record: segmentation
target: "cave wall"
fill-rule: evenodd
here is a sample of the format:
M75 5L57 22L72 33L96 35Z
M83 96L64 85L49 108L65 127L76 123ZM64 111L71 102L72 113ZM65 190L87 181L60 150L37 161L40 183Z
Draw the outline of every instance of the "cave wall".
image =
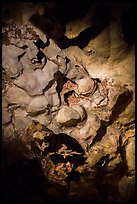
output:
M45 185L46 193L47 197L53 196L55 201L61 201L63 191L68 201L126 201L134 198L135 156L135 49L134 45L135 19L135 7L134 2L123 3L109 2L76 3L34 2L15 2L13 3L3 3L2 16L2 115L3 167L5 172L10 165L20 161L37 159L41 165L43 176L50 183ZM126 196L126 189L131 185L131 192ZM79 145L81 149L80 153L77 149ZM81 161L76 165L75 160ZM59 191L55 190L57 184Z

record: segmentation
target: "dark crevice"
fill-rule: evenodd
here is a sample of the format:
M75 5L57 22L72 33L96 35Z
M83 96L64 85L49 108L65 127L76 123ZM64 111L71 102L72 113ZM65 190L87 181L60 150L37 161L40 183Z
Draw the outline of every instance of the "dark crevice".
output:
M101 123L100 127L97 132L97 133L90 146L90 147L94 145L97 142L101 141L101 140L106 133L107 129L107 127L108 127L114 123L114 121L116 121L121 113L122 113L131 102L132 101L133 93L133 92L128 90L124 92L125 93L120 94L114 106L113 106L111 115L108 122L102 120L100 121Z
M55 81L53 78L51 81L50 80L48 84L43 90L43 95L44 93L45 92L49 89L51 88Z
M33 25L40 29L46 34L47 34L48 37L48 30L49 29L50 29L49 24L47 24L47 20L42 16L41 17L38 13L34 13L36 14L33 14L29 20ZM45 24L48 26L48 29L47 29L46 30Z
M101 200L108 202L108 198L109 196L113 196L113 200L117 201L118 196L119 198L118 184L121 179L125 173L125 164L122 162L116 165L116 167L111 170L108 171L107 168L106 163L107 163L111 160L108 160L109 154L107 155L101 158L97 164L96 169L95 185L98 190L100 196L102 197ZM106 161L105 165L102 166L102 165L105 160L106 159Z
M133 8L125 12L124 13L121 17L121 23L123 35L124 40L128 43L132 45L135 41L135 9Z
M100 123L101 123L100 127L97 132L97 133L90 146L91 147L92 146L97 142L101 141L101 140L106 133L108 125L109 124L105 121L101 120Z
M82 48L86 47L90 40L91 40L99 34L102 30L102 28L98 28L97 26L94 26L87 28L83 31L76 37L72 39L70 39L65 36L64 36L58 40L56 41L56 38L55 40L58 46L62 49L65 49L71 46L77 46L81 49L84 49Z
M128 123L124 124L124 127L128 127L134 125L135 125L135 120L132 121Z
M48 42L46 43L48 43L50 38L52 38L51 36L55 37L55 38L59 36L63 36L65 33L65 26L62 24L61 23L57 16L56 17L54 12L53 15L54 16L48 16L48 13L46 13L46 15L41 16L38 14L34 14L29 20L33 25L37 27L41 30L42 30L43 33L45 33L48 40Z
M11 43L11 45L13 45L19 48L23 49L27 49L29 47L26 45L22 46L18 46L15 44Z
M42 51L38 51L36 58L32 58L31 61L32 64L37 64L37 63L41 64L42 63L42 59L45 58L45 62L44 62L46 65L47 61L47 60L43 52Z
M37 47L38 49L42 48L43 49L48 46L49 46L50 42L48 39L46 43L44 43L41 39L37 39L39 40L33 42Z
M56 39L52 39L55 40L58 46L62 49L68 48L70 46L77 46L81 49L83 49L89 42L91 40L101 33L105 28L109 22L110 15L108 7L105 11L105 14L102 7L104 5L100 4L99 4L96 9L96 13L94 17L91 18L94 18L94 24L87 28L83 31L76 37L72 39L69 39L65 36L60 37L62 38ZM92 20L93 22L93 19Z
M72 91L68 91L68 92L64 94L64 101L69 105L68 101L68 97L72 95L72 94L76 92L73 90Z
M117 120L119 116L126 108L131 102L133 99L133 91L128 90L124 92L125 93L120 94L115 104L112 109L112 113L109 119L108 125L110 125L115 121Z
M26 52L23 52L22 54L18 56L18 61L24 56Z
M61 99L60 92L62 91L63 87L64 84L68 81L70 81L74 84L76 84L76 82L67 78L64 74L61 73L63 72L57 71L54 75L55 81L57 82L56 91L57 91L60 102L61 104ZM73 91L68 91L68 92L64 94L64 99L66 100L63 100L67 103L68 103L67 99L69 95L70 95L75 91L71 90ZM69 60L67 57L66 61Z
M109 22L110 18L110 13L109 6L101 3L96 7L96 11L95 16L92 17L91 22L92 22L93 20L94 24L87 28L83 31L76 37L72 39L69 39L65 36L60 37L62 38L56 39L52 39L55 40L58 46L62 49L68 48L70 46L77 46L81 49L83 49L89 42L91 40L101 33L105 28Z
M67 21L66 23L65 17L68 18L67 15L68 8L65 11L65 13L62 17L62 10L59 10L63 7L61 5L56 7L56 8L49 10L46 11L45 15L41 16L37 14L35 14L29 19L32 24L33 24L43 31L48 39L49 40L50 38L54 40L61 49L64 49L69 47L70 46L77 46L82 49L88 44L90 40L91 40L99 34L106 26L109 22L110 16L110 11L109 6L100 3L96 8L96 11L95 16L92 17L91 22L94 21L94 24L87 28L83 31L76 37L72 39L68 39L65 35L64 37L65 32L65 28ZM75 9L75 5L73 2L71 10L71 18L73 14L73 9L76 10L75 15L79 15L79 9L83 10L85 13L84 9L86 8L88 12L88 6L84 3L83 2L82 7L77 7L77 5ZM71 7L71 4L68 4L68 7ZM70 17L70 12L69 15Z
M109 155L110 154L108 154L104 156L95 164L95 168L102 168L100 167L104 166L104 162L105 164L108 159Z
M78 181L80 178L82 174L78 172L72 170L69 174L68 177L67 176L65 180L69 185L70 181Z
M61 133L57 134L52 134L49 136L44 138L44 142L48 142L49 146L46 148L45 149L43 153L42 152L42 157L44 157L50 153L52 153L50 156L50 157L54 164L63 163L71 162L69 163L73 164L73 167L74 169L80 165L84 164L86 157L84 157L84 150L81 146L77 141L76 139L64 133ZM61 145L65 145L67 148L66 153L64 152L62 156L62 154L58 152L63 146ZM36 153L40 153L38 149L34 150ZM73 155L71 155L71 152L73 152ZM66 154L65 158L63 155L65 155ZM67 152L68 150L68 154Z
M43 154L46 154L50 152L57 152L62 146L62 144L65 144L68 148L69 149L70 149L77 152L84 154L84 151L80 144L79 144L75 138L73 138L70 136L64 133L60 133L58 134L51 134L50 136L46 137L45 137L44 141L49 143L49 147L47 147L45 153Z
M101 83L101 80L98 78L91 78L94 80L98 83Z
M42 140L41 140L37 138L33 141L31 146L34 153L40 158L46 158L46 157L48 154L50 158L55 165L56 165L59 163L64 163L65 166L68 162L72 164L73 164L73 170L80 165L84 164L84 163L86 159L84 150L81 145L80 145L76 139L64 133L62 133L56 134L52 133L48 136L47 136ZM42 153L40 148L36 145L35 146L35 141L39 142L40 147L43 142L47 144L49 145L44 149L44 150ZM69 176L68 181L73 177L75 173L74 172ZM60 152L58 151L63 148L64 145L65 149Z
M33 64L40 63L41 63L42 59L45 58L46 62L45 63L46 65L47 60L45 55L44 54L40 49L44 49L45 47L49 46L50 42L48 39L46 43L44 43L41 39L37 39L39 40L33 42L37 48L38 50L38 52L35 60L34 58L33 61L34 61Z
M40 164L37 158L31 159L29 159L30 157L28 148L25 146L20 142L16 140L12 140L7 142L3 142L2 157L2 181L1 179L2 188L1 201L4 201L1 203L7 203L7 202L11 203L15 203L26 202L30 201L31 202L44 202L44 201L48 196L47 192L46 192L49 185L49 183L44 177L44 175Z
M55 165L59 163L63 163L65 160L63 156L57 153L53 153L55 154L50 155L50 159L52 160Z
M61 105L61 99L60 92L62 91L63 87L63 86L69 79L63 74L61 73L63 72L58 71L54 74L54 78L57 83L56 90L57 91L60 102Z
M46 61L45 63L46 65L47 60L43 52L41 51L39 51L37 55L38 63L41 63L41 61L44 57Z
M89 8L91 7L89 6L94 6L94 2L91 1L87 2L78 2L80 3L74 2L69 2L65 1L64 3L62 2L59 4L58 5L56 9L58 14L62 20L62 22L66 24L67 23L73 20L84 17L87 13ZM71 11L71 16L70 14Z
M37 116L46 112L47 108L46 106L44 110L40 110L36 112L30 112L26 115L33 116L31 117L36 116Z

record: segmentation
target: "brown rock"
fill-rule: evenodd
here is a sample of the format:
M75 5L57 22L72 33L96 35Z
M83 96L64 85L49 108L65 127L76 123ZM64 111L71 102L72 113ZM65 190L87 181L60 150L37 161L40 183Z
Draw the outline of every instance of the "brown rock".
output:
M57 123L58 123L64 126L76 126L78 122L79 122L81 117L80 116L76 110L71 107L65 106L62 107L62 108L58 113L56 117Z
M11 86L13 87L9 87L7 91L7 95L6 93L7 97L8 103L13 104L19 105L19 106L23 107L27 107L29 103L30 103L32 99L25 91L20 88L19 88L16 86Z
M11 114L5 107L2 111L2 124L4 125L10 122L11 120Z

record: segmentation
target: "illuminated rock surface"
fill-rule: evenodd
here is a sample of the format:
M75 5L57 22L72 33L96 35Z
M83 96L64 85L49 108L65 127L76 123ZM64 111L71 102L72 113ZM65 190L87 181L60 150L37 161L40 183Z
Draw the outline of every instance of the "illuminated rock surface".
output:
M133 201L135 194L135 80L135 57L134 42L135 12L133 3L93 3L81 4L78 8L76 3L63 3L58 5L54 2L40 3L18 3L4 3L2 14L2 102L3 160L2 164L3 170L3 201L44 201L94 202Z

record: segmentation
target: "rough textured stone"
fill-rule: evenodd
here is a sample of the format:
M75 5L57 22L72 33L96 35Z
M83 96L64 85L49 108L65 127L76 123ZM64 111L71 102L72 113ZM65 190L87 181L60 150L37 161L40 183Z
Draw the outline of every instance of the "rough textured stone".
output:
M128 172L131 174L134 173L135 169L135 137L131 138L129 138L128 141L128 143L125 148L126 154L126 159L128 168ZM132 136L132 134L129 135Z
M77 125L77 124L80 120L80 116L76 110L71 107L65 106L58 112L58 115L56 117L57 122L64 126L73 126Z
M87 46L83 49L86 53L91 53L93 56L96 55L101 58L103 62L107 61L110 55L109 50L110 52L109 47L109 45L110 41L108 28L107 28L102 32L89 42Z
M51 38L50 40L50 45L43 50L44 53L47 57L48 58L52 60L57 58L55 57L60 54L59 53L61 52L61 50L55 43Z
M7 107L8 105L7 96L6 98L3 94L2 99L2 109Z
M13 87L9 87L7 91L7 99L10 104L14 104L18 105L22 107L27 107L30 102L31 102L32 98L23 90L22 89L15 86L11 86Z
M95 23L93 19L92 21L92 18L95 14L95 9L97 5L97 3L94 3L88 10L87 14L83 17L72 21L67 24L66 27L66 31L65 35L70 39L77 37L80 33L81 32L87 28L93 26Z
M8 109L4 108L2 111L2 124L4 125L10 122L11 120L11 113L6 110Z
M32 90L34 90L36 88L37 84L38 83L36 77L35 79L34 75L27 73L22 74L19 78L18 76L18 79L14 81L14 84L25 90L27 92L31 94L32 96Z
M88 75L88 74L85 69L81 66L79 66L76 64L74 63L76 62L70 61L69 62L67 65L67 72L66 70L67 74L66 76L68 76L66 77L72 80L76 80L75 81L84 78L82 77L87 77Z
M10 123L5 127L4 126L3 132L4 138L10 138L8 139L15 138L13 125L14 124Z
M19 108L15 110L14 113L14 124L15 132L18 133L22 132L23 131L30 125L32 121L31 119L27 117L27 113L26 111Z
M44 125L48 125L47 126L51 123L52 119L52 116L51 115L47 115L47 113L44 113L36 115L32 116L34 115L30 116L31 119L40 123Z
M26 47L27 45L26 52L21 58L21 60L23 67L24 74L25 73L33 73L34 70L38 69L42 69L44 66L46 61L45 57L42 58L40 63L39 61L38 63L38 59L37 55L39 52L38 48L36 46L33 41L34 40L30 40L28 38L25 42Z
M30 115L35 115L42 112L47 112L48 104L48 102L45 96L36 96L31 102L28 106L27 111Z
M45 93L45 97L47 98L49 105L50 103L51 113L53 110L53 112L57 110L58 110L58 109L60 105L60 101L59 96L56 90L57 84L57 82L55 82L52 86L52 87L48 89Z
M77 111L80 116L81 120L82 120L86 117L86 113L83 107L79 105L72 105L74 106L70 106Z
M95 84L94 80L89 77L85 77L85 78L78 80L76 82L78 85L78 89L80 93L80 94L84 94L84 95L93 93L95 89Z
M67 3L57 5L56 3L36 3L14 3L6 4L2 12L2 57L3 61L2 66L2 124L3 135L2 140L11 142L11 147L18 155L18 149L14 148L14 138L21 141L33 154L32 158L26 157L32 161L21 162L21 169L29 163L29 170L31 164L35 175L34 179L39 173L36 162L37 158L41 165L44 177L40 180L44 181L44 188L39 187L36 182L35 186L40 190L40 201L45 201L45 194L47 200L58 201L109 202L130 201L134 198L135 152L135 70L134 24L134 6L131 2L126 4L109 2L99 3L99 2L75 8L75 3ZM14 198L14 192L7 193L13 196L6 197L6 200ZM37 192L32 200L37 200ZM25 130L30 125L29 132ZM28 196L23 196L28 202ZM37 134L34 134L36 125ZM17 143L20 150L21 144ZM41 127L43 132L39 134ZM10 178L6 183L10 184ZM10 150L5 148L4 152ZM26 151L22 148L23 154ZM6 156L2 158L8 160ZM29 155L27 150L25 154ZM15 192L15 198L18 193ZM83 11L78 14L79 10ZM45 180L48 184L46 187ZM10 172L9 168L5 167Z
M7 46L3 45L2 48L2 56L3 60L2 61L2 65L8 72L10 77L16 78L21 73L22 69L23 69L22 64L18 59L19 56L24 53L24 50L18 48L13 45L9 45Z
M52 62L48 62L48 63L44 69L42 70L37 70L32 73L25 73L21 75L18 79L14 81L14 85L15 84L20 87L24 89L29 95L34 96L36 95L40 95L44 92L43 91L49 84L54 82L54 75L57 71L57 66ZM50 69L50 73L49 71Z
M92 141L96 134L98 129L99 129L100 125L100 122L98 117L92 113L90 113L90 118L89 116L84 126L80 128L79 133L80 131L80 136L78 137L80 137L84 140L85 140L90 137L90 142Z

